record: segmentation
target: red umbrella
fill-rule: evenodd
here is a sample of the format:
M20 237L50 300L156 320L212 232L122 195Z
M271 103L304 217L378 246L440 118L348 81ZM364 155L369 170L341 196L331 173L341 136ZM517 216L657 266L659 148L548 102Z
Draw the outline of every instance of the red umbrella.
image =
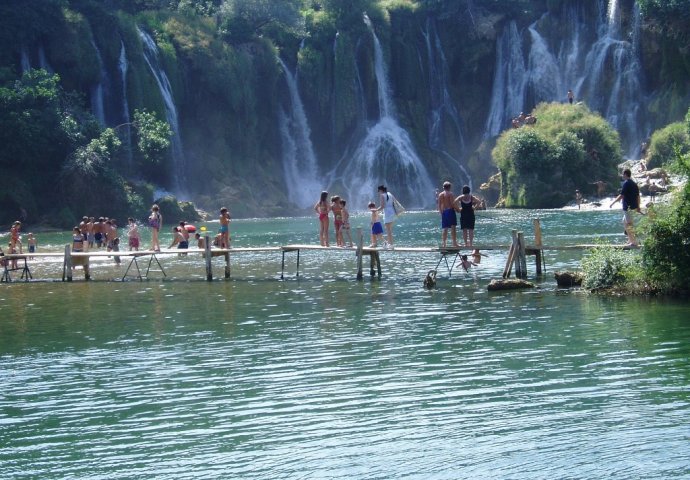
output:
M196 228L194 225L186 224L184 226L187 232L191 233L195 233L196 232Z

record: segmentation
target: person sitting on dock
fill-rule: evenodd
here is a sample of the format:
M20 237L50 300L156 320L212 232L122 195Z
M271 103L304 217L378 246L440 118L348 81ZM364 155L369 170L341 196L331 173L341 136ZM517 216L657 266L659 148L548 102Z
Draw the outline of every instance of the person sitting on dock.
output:
M379 219L379 212L374 202L370 202L368 205L368 208L371 213L371 242L370 247L375 249L378 245L378 241L383 242L383 228L381 223Z
M452 247L459 247L457 240L457 234L456 230L457 222L455 197L451 190L451 183L447 181L443 183L443 191L438 195L437 202L438 211L441 215L442 241L442 248L446 248L448 230L451 230Z

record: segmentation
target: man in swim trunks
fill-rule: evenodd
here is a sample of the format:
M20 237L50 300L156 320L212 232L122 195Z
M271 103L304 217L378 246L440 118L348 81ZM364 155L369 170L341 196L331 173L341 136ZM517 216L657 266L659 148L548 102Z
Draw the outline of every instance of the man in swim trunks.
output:
M443 185L443 190L438 196L437 202L439 213L441 214L442 232L442 248L446 248L448 231L450 228L453 247L459 247L457 240L456 225L457 227L457 219L455 207L455 197L451 190L451 183L447 181Z

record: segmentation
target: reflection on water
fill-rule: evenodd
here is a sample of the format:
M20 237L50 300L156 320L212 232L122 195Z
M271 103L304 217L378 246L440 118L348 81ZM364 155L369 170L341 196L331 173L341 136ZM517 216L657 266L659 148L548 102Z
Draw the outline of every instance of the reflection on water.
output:
M500 271L505 258L496 251L471 274L455 273L430 292L422 287L422 277L433 258L384 256L384 278L353 282L354 257L303 255L299 279L277 280L280 258L238 257L231 281L182 281L195 275L182 258L169 264L176 281L9 284L0 286L0 473L2 478L559 478L687 478L690 461L687 424L690 386L690 333L687 304L651 299L610 299L557 291L548 278L534 292L487 293L486 282ZM247 221L246 226L236 222L237 236L243 225L248 240L271 228L276 242L284 243L276 221ZM543 211L547 237L560 235ZM553 222L567 226L570 217L554 215Z

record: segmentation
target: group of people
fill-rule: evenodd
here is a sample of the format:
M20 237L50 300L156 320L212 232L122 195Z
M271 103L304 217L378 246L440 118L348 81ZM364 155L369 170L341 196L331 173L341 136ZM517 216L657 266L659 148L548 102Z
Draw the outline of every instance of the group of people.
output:
M346 246L345 241L345 235L348 239L348 246L352 247L353 245L349 220L349 213L346 200L337 195L332 196L329 201L327 191L322 191L320 197L319 201L315 204L314 209L318 215L319 219L319 238L321 246L330 247L329 234L329 213L332 213L334 218L335 236L337 246L342 247Z
M518 116L512 119L511 124L513 128L519 128L525 125L534 125L537 121L537 117L530 114L525 115L522 111Z
M470 187L466 185L462 187L462 194L456 198L451 190L452 186L450 182L446 181L443 185L443 191L438 194L437 203L438 210L441 215L442 239L442 247L445 248L447 244L447 234L450 229L452 244L453 247L459 247L456 230L457 224L457 217L456 213L460 212L460 224L463 234L463 239L465 246L472 247L474 239L475 219L475 209L482 204L482 200L472 195Z
M23 254L23 245L20 232L22 225L20 221L15 221L10 228L10 237L7 254ZM37 240L32 233L28 233L27 240L28 253L30 254L35 252L37 248ZM17 260L16 258L9 261L9 268L16 269L17 267ZM5 266L7 261L4 259L0 258L0 266ZM0 257L5 256L5 253L0 245Z

